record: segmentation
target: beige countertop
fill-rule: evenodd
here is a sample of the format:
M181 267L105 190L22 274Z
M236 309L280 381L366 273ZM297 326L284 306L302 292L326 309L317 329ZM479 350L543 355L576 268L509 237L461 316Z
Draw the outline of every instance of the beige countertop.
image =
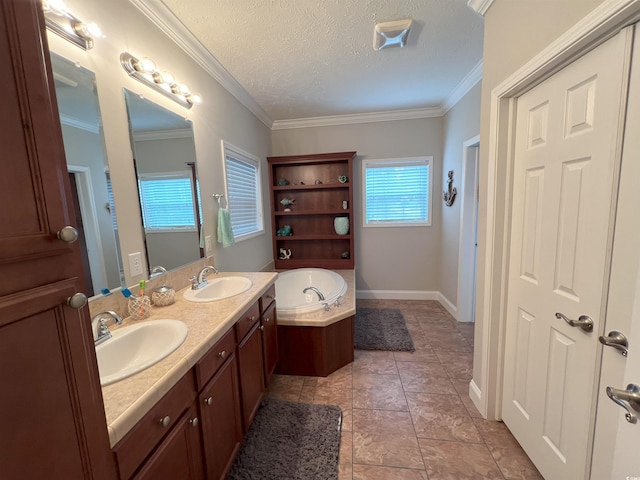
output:
M144 321L162 319L182 320L188 327L187 337L180 347L164 359L139 373L102 388L106 416L111 447L123 438L126 434L198 361L242 316L247 309L262 296L277 277L277 272L235 272L233 273L221 273L220 276L245 276L252 280L253 285L247 292L230 298L209 303L195 303L184 300L181 293L188 287L177 292L175 304L164 307L153 307L150 318L144 320L136 321L129 318L124 321L123 326Z

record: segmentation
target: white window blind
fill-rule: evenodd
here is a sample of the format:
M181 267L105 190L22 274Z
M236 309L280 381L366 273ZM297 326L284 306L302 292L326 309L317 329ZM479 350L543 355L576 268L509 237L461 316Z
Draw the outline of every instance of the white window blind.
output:
M107 192L108 194L109 209L111 217L112 222L112 226L115 232L119 231L118 230L117 219L116 220L115 207L114 196L113 194L112 185L109 173L106 173Z
M141 204L145 229L152 230L196 230L195 218L194 197L190 175L186 173L184 174L154 175L141 175L139 181Z
M431 157L390 160L363 160L364 194L364 226L397 226L430 225L431 221L430 212L430 177Z
M233 233L236 241L244 237L249 237L264 231L263 222L260 182L260 164L259 159L227 143L223 143L225 163L226 191Z

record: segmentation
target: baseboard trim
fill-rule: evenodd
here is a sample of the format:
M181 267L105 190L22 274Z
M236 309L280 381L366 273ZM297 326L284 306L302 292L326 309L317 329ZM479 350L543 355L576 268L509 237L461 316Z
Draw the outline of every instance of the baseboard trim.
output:
M396 290L356 290L356 299L380 299L403 300L440 300L440 292L434 291L418 291Z
M483 401L481 389L476 384L474 379L472 379L469 384L469 395L472 402L481 414L487 419L486 406Z
M438 292L438 299L437 299L443 306L454 318L454 319L458 320L457 315L457 308L445 295L440 292Z

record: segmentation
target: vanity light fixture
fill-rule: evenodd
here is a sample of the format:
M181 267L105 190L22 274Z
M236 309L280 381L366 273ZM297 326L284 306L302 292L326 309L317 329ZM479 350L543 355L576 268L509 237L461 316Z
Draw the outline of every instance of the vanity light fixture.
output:
M93 48L95 38L100 38L104 37L99 27L94 23L86 23L71 14L62 0L42 0L41 2L47 28L58 35L85 50Z
M378 51L384 48L397 47L404 47L406 44L409 32L413 22L413 20L409 18L407 19L385 22L376 24L374 30L373 49Z
M202 104L202 100L200 96L191 92L187 85L178 83L170 72L162 72L157 69L155 62L148 58L137 58L127 52L123 52L120 56L121 65L130 76L159 92L172 99L186 108L190 108L194 105Z

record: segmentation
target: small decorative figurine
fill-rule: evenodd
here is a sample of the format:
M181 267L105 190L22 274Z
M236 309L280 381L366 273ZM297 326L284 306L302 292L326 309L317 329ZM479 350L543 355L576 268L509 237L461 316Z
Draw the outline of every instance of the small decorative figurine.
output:
M323 183L320 179L316 179L315 182L316 185L319 185Z
M291 211L292 205L294 204L295 200L296 199L283 198L280 202L284 207L284 211Z
M348 177L346 175L342 175L338 177L339 182L342 183L347 183L348 181Z
M454 172L451 169L448 173L448 177L447 182L448 186L448 190L443 192L443 199L446 206L452 206L454 202L457 193L457 189L454 187L452 187L453 177Z
M289 185L289 181L285 178L280 178L278 181L278 185L281 186L285 186Z
M289 236L293 235L292 230L290 225L284 225L283 227L277 230L276 235L279 236Z
M284 260L288 260L291 256L291 249L287 249L281 248L279 249L280 253L279 259Z
M345 259L349 259L350 257L350 253L347 249L347 251L343 251L341 254L341 258Z

